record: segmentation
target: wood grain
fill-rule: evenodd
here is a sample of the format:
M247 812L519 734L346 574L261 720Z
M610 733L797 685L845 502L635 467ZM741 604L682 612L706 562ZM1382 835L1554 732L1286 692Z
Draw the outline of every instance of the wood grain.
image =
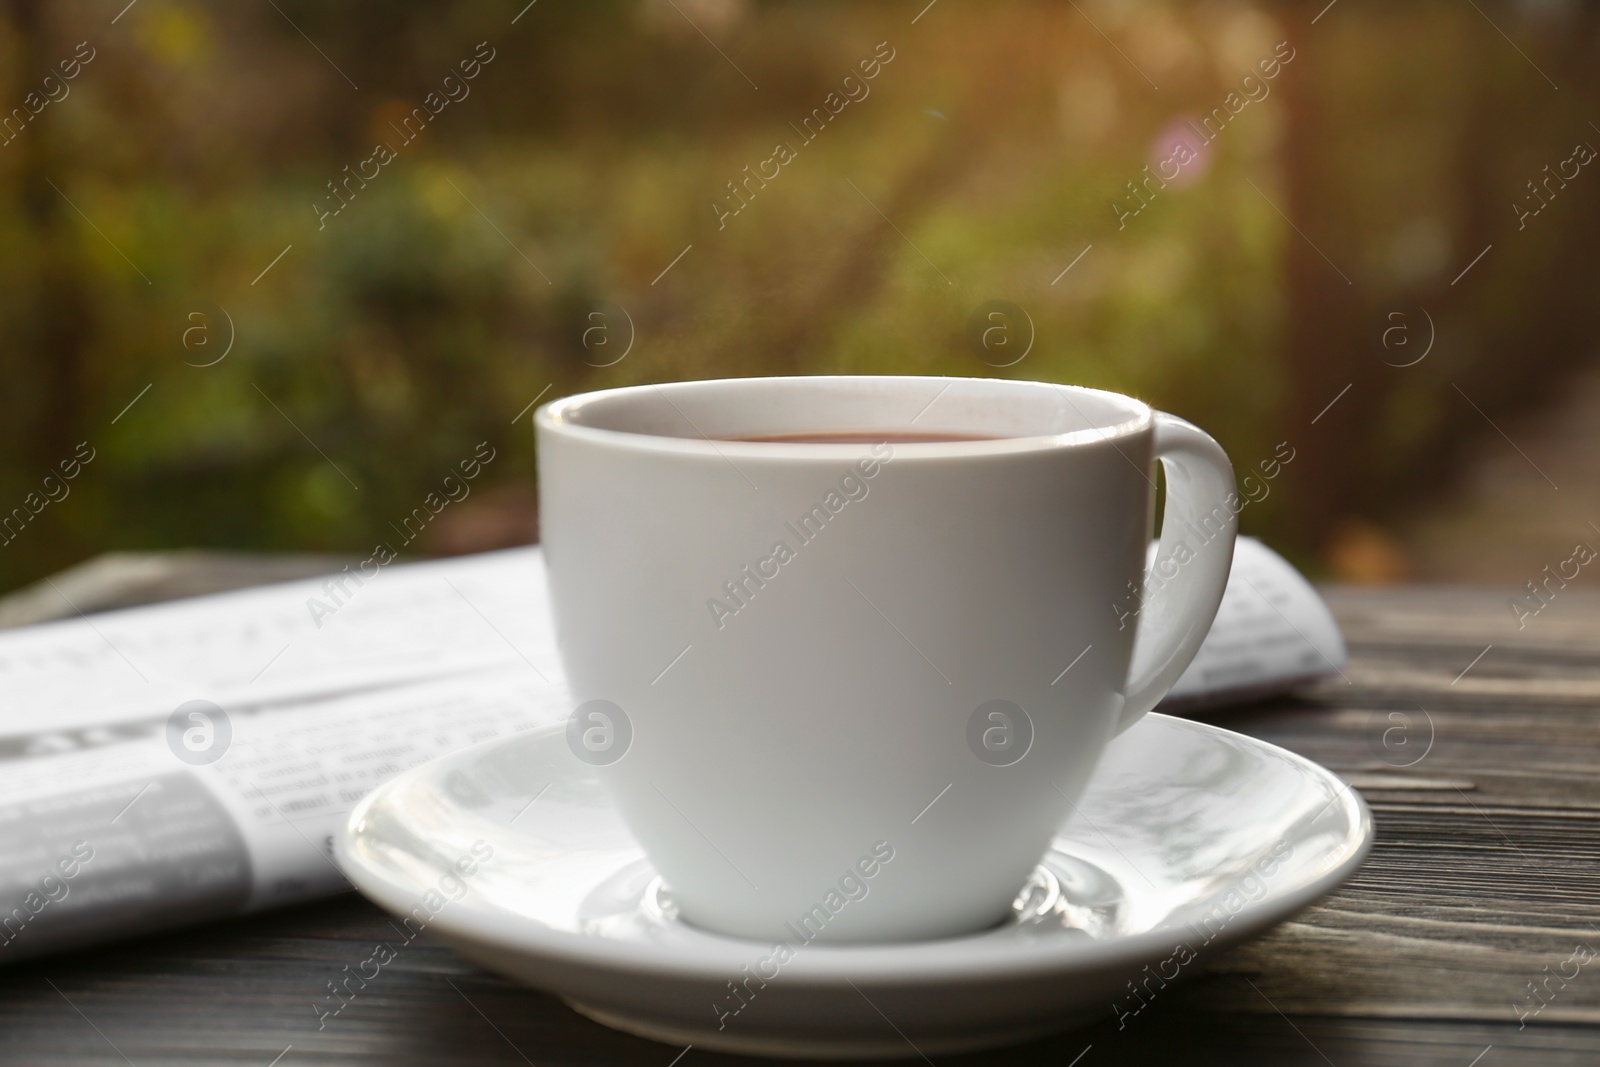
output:
M1349 883L1299 917L1214 963L1210 975L1164 990L1138 1015L962 1062L1080 1064L1472 1065L1600 1063L1600 957L1534 1000L1528 986L1560 970L1579 944L1600 949L1600 598L1567 589L1520 630L1503 593L1452 589L1342 590L1327 591L1352 652L1345 676L1286 699L1213 714L1210 721L1284 745L1334 769L1361 788L1377 818L1377 842L1369 861ZM320 1030L313 1007L329 981L391 933L386 916L357 897L345 898L0 969L0 1064L226 1064L289 1067L312 1064L555 1064L607 1062L668 1067L681 1050L617 1034L577 1016L559 1002L480 971L440 945L418 942L383 972L383 979ZM721 1059L694 1049L679 1064Z

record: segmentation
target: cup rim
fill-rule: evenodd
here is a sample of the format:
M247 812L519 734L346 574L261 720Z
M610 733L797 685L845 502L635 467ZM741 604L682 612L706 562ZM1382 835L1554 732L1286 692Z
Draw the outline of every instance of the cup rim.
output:
M536 429L592 443L635 451L757 460L804 460L856 458L864 446L859 442L829 442L751 441L676 436L587 425L578 420L586 406L654 392L672 402L668 393L686 393L736 382L785 388L787 383L826 384L856 383L923 382L948 388L958 383L1057 390L1071 406L1074 395L1119 408L1126 417L1115 423L1058 433L973 440L922 442L892 441L896 457L933 459L1000 455L1089 445L1129 438L1150 430L1154 423L1154 410L1141 400L1113 391L1026 379L917 375L795 375L702 379L594 390L550 401L535 410L533 421ZM930 404L944 394L941 389Z

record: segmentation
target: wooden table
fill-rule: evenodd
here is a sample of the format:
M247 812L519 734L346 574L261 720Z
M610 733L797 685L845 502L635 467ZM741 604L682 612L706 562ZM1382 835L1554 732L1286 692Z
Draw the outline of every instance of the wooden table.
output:
M1600 962L1570 962L1600 948L1600 597L1570 586L1520 631L1503 593L1445 589L1327 591L1352 649L1345 676L1298 696L1210 716L1224 726L1273 741L1333 768L1359 786L1377 817L1377 844L1364 868L1346 886L1290 923L1219 960L1208 976L1164 992L1120 1033L1114 1021L962 1062L1078 1064L1254 1064L1413 1065L1600 1064ZM0 969L0 1064L216 1064L291 1067L313 1064L568 1064L602 1062L669 1067L681 1050L626 1036L578 1017L558 1001L484 972L441 946L419 943L385 971L385 982L319 1031L314 1007L330 978L392 932L383 913L353 896ZM243 562L215 568L215 585L238 585ZM735 1061L694 1049L678 1063ZM162 596L163 582L145 582L143 596ZM279 561L273 578L294 573Z

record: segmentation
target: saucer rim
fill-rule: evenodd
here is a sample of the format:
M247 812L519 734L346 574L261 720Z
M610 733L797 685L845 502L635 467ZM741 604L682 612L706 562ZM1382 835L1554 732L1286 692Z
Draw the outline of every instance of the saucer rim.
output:
M1122 965L1168 949L1183 928L1160 928L1088 941L1077 939L1030 943L993 938L987 930L957 937L904 942L804 946L784 968L786 986L831 988L845 981L891 981L898 987L934 987L983 979L1036 980L1066 971L1075 972ZM679 981L719 981L771 947L766 943L695 928L700 939L691 948L619 941L549 927L520 912L445 908L428 925L441 937L472 942L498 954L509 952L567 966ZM1246 904L1227 927L1198 950L1207 954L1242 942L1283 921L1326 896L1359 869L1373 846L1372 812L1357 790L1329 769L1275 744L1207 723L1152 712L1132 728L1137 731L1149 721L1192 733L1208 744L1222 737L1241 740L1264 755L1286 758L1308 778L1328 784L1346 817L1345 852L1319 875L1299 885ZM354 842L368 831L357 830L371 807L439 770L433 760L385 782L357 803L335 839L335 855L342 870L358 890L388 911L404 914L417 903L418 890L369 866L354 854ZM464 763L499 745L564 732L559 723L472 745L438 759Z

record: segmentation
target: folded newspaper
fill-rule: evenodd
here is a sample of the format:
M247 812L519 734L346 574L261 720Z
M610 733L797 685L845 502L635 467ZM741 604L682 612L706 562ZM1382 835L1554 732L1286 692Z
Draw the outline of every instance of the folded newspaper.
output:
M558 662L540 551L528 548L449 560L392 566L363 582L347 573L0 632L0 962L299 901L348 889L332 858L332 835L357 800L387 777L452 750L561 719L571 711ZM1341 669L1346 653L1336 623L1316 592L1286 561L1252 539L1240 539L1224 603L1199 655L1161 707L1184 712L1271 694Z

